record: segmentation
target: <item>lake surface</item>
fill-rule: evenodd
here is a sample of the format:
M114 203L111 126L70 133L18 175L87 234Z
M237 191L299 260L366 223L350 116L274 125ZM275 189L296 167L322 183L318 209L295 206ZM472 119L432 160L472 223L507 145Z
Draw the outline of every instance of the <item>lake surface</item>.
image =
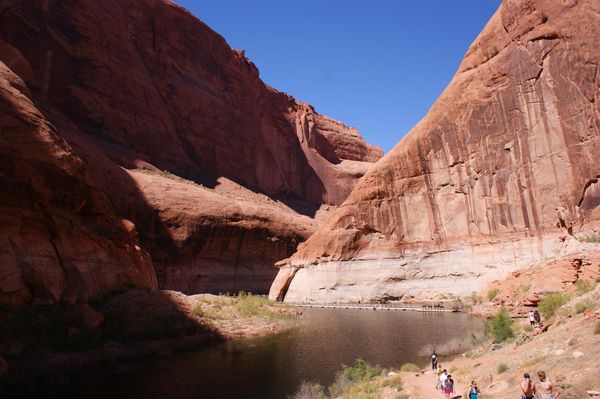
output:
M173 398L178 399L239 399L281 399L293 394L302 381L313 381L329 386L342 363L351 364L360 357L371 363L387 367L398 367L406 361L425 365L429 358L417 355L421 349L440 344L452 338L463 337L482 330L482 321L463 314L331 309L301 309L304 313L299 327L274 336L229 342L218 346L179 356L148 361L143 367L126 375L109 376L97 381L90 381L55 392L45 392L53 396L87 398L92 399L125 397L129 399Z

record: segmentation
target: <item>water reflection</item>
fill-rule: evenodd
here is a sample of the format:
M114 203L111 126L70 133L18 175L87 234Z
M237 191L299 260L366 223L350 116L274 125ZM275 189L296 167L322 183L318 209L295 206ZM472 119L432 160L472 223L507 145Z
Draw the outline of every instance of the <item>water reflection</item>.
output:
M453 338L466 336L471 332L481 330L481 321L461 314L451 314L386 311L306 309L299 328L271 337L233 342L187 355L152 361L139 370L124 376L114 376L72 387L59 393L63 397L106 398L110 397L195 399L210 398L227 399L232 398L271 399L287 398L302 381L314 381L326 385L330 384L342 363L350 364L358 357L385 367L396 367L405 362L425 363L426 359L418 357L418 351L425 346L442 343Z

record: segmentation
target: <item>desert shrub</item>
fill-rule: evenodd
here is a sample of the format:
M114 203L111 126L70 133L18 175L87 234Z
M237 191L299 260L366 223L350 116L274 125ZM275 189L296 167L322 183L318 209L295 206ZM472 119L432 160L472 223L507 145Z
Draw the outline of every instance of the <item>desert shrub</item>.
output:
M340 398L345 399L380 399L379 390L379 385L374 382L366 382L368 383L355 384Z
M541 362L546 359L547 356L543 355L544 356L539 356L532 358L529 359L521 364L521 367L524 368L530 368L535 365Z
M211 298L198 301L193 310L193 314L198 317L202 317L208 323L221 320L233 320L241 318L254 317L259 317L273 320L280 319L291 319L294 317L289 313L282 310L288 307L283 304L273 302L264 297L241 291L237 296L221 295Z
M525 333L521 333L516 336L514 341L517 346L522 345L532 340L532 337L529 335Z
M533 331L533 327L528 323L523 326L523 331L528 332L528 333Z
M500 309L496 315L491 318L486 322L485 329L486 333L492 337L496 343L500 343L505 341L514 335L513 331L511 327L511 320L508 313L505 309Z
M337 397L345 394L356 385L360 383L367 383L371 381L382 374L382 368L378 365L372 366L359 357L351 367L342 363L342 370L337 373L334 383L328 389L331 397Z
M236 306L240 314L247 317L254 316L263 315L267 315L271 313L271 311L269 308L269 302L267 298L254 295L251 293L240 291L237 297L238 301L236 302Z
M270 301L267 297L255 295L251 293L240 291L235 299L234 303L235 311L240 315L247 317L257 316L272 319L289 319L291 318L287 313L278 311L279 309L288 307L283 304Z
M365 382L370 381L382 374L382 368L378 365L373 366L369 364L359 357L352 366L342 365L342 372L350 381L357 382Z
M329 397L337 397L341 396L349 390L355 383L348 378L342 371L337 372L333 383L329 386L327 390L329 394Z
M420 368L416 365L412 363L406 363L401 366L400 371L405 372L419 372L420 370Z
M539 310L546 319L553 317L558 309L568 302L569 296L564 293L556 292L547 295L539 302L538 306Z
M594 334L598 335L599 333L600 335L600 321L598 321L595 325L594 330Z
M403 387L401 376L399 374L395 374L397 375L390 376L384 379L384 380L381 386L394 388L400 391L401 389L402 391Z
M194 307L192 312L195 316L199 317L203 317L204 316L204 312L202 306L202 304L198 302Z
M325 399L326 397L324 389L322 385L307 382L303 382L300 386L297 391L293 396L289 397L289 399Z
M600 243L600 232L597 233L585 236L580 238L581 241L589 243Z
M584 312L589 309L594 309L596 308L598 304L592 300L590 299L585 299L585 300L578 302L575 306L575 311L578 315Z
M595 284L594 284L589 281L579 279L581 280L577 280L575 284L577 288L577 291L576 291L578 295L582 295L593 290L595 286Z
M499 293L499 289L497 288L495 288L487 292L487 297L489 301L493 301L497 296Z
M508 366L506 364L502 363L497 366L497 373L499 374L503 373L508 370Z
M473 292L468 298L471 303L474 304L478 304L482 302L483 301L482 297L475 292Z

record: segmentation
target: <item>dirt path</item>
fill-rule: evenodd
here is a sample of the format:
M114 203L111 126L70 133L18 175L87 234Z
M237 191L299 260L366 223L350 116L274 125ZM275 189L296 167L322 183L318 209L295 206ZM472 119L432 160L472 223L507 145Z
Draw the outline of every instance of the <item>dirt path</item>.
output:
M430 371L423 373L402 373L402 380L406 389L410 394L410 398L429 399L444 399L445 395L440 391L435 389L435 375ZM465 392L467 388L461 384L457 383L455 378L455 393L454 397L459 397Z

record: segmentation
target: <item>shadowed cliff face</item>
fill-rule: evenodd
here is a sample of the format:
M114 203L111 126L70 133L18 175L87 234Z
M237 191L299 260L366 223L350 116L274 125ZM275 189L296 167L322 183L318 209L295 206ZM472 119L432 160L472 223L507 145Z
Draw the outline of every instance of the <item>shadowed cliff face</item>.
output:
M7 218L2 252L7 260L0 267L12 277L0 281L1 295L28 299L31 295L57 299L73 282L56 283L54 274L38 284L45 289L35 294L25 294L28 285L44 272L35 261L25 274L22 260L38 253L22 226L25 217L11 208L27 209L31 217L41 220L33 230L37 236L53 225L56 209L40 209L46 197L29 205L39 187L37 175L53 171L43 166L66 151L82 171L59 174L45 182L49 196L61 194L68 203L93 194L105 201L92 211L95 219L117 220L129 243L139 238L140 255L105 255L113 260L97 261L97 247L79 244L97 236L82 230L78 203L66 208L63 217L72 218L69 229L75 236L68 240L74 248L84 247L88 273L94 276L99 265L108 264L107 273L117 274L130 267L146 268L151 264L144 249L150 253L161 287L195 292L246 289L265 292L275 274L274 262L292 254L298 244L314 231L313 215L321 204L339 205L371 164L382 156L381 150L364 143L358 131L315 112L313 108L263 84L257 69L241 52L231 49L223 38L180 7L163 0L124 1L46 0L32 1L0 0L0 59L6 66L1 77L20 81L20 90L31 100L14 102L5 89L1 99L12 104L3 110L2 131L7 133L1 151L12 154L16 145L24 160L20 163L3 157L4 175L13 180L29 167L29 191L24 189L2 200L0 217ZM27 144L10 142L8 134L15 134L17 114L36 112L54 138L40 146L36 161L28 159L35 149ZM85 288L94 294L116 285L86 281ZM108 253L118 239L107 232L101 241ZM39 239L50 247L54 239L51 234ZM155 286L152 275L140 285ZM52 285L52 295L43 292Z
M513 0L504 2L468 51L456 75L424 119L386 156L361 179L346 201L317 233L308 240L282 269L271 291L272 297L283 297L288 286L287 301L316 300L320 301L398 298L404 296L430 297L441 292L468 294L514 268L554 254L561 244L557 237L592 229L600 219L598 181L599 176L600 124L598 64L600 60L600 4L595 1L543 1Z
M98 190L87 166L73 151L30 98L30 92L22 81L0 61L0 302L18 304L33 298L43 298L57 301L66 296L90 298L110 289L131 284L143 287L156 287L156 280L149 255L136 244L135 232L127 231L124 221L119 218L106 195Z

